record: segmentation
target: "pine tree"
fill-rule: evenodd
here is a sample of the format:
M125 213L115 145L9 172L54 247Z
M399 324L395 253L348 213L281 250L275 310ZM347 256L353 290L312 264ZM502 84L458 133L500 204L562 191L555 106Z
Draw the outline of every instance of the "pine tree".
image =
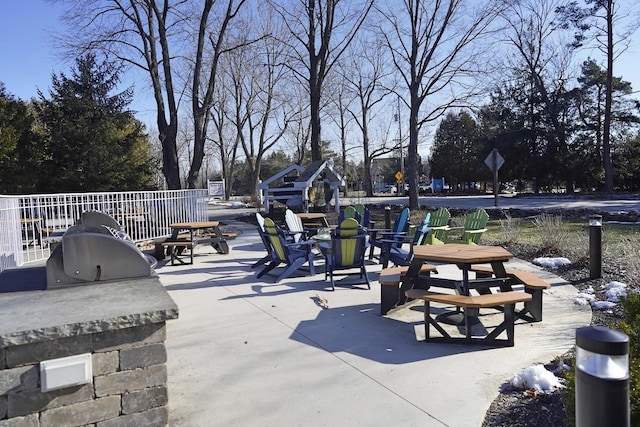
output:
M97 63L95 55L90 54L76 59L76 67L70 78L63 74L52 76L52 88L48 99L39 91L40 102L36 106L39 118L46 130L45 150L48 160L43 166L43 175L47 178L40 190L44 192L75 192L144 190L152 187L154 166L143 124L135 119L131 111L126 110L132 99L132 89L112 94L119 84L120 69L108 62Z

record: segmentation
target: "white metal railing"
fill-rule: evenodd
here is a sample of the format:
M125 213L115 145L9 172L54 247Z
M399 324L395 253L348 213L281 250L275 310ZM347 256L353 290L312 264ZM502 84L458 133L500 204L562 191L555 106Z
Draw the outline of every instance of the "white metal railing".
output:
M167 236L171 233L170 224L175 222L196 221L204 221L208 219L207 209L208 195L205 189L179 190L103 193L48 194L12 196L0 196L0 271L29 262L44 260L50 257L48 239L61 235L81 217L83 211L100 211L111 215L122 225L134 242L141 242Z

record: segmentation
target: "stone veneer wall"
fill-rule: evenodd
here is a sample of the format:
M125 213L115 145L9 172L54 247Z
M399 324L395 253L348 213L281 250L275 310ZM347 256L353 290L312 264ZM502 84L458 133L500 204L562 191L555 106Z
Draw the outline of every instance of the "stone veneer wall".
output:
M152 293L164 292L161 303L155 300L150 311L117 317L104 318L97 312L95 321L84 320L75 324L56 325L4 335L0 329L0 427L45 426L92 426L101 427L124 426L166 426L168 421L166 329L165 320L177 318L178 309L158 281ZM75 355L92 353L93 383L65 388L44 393L40 391L40 361ZM137 297L127 293L125 288L112 285L111 292L125 291L116 298ZM77 293L95 292L96 285L76 287ZM3 299L7 294L0 294L0 310L3 310ZM37 309L22 315L33 316ZM41 295L60 291L46 290Z

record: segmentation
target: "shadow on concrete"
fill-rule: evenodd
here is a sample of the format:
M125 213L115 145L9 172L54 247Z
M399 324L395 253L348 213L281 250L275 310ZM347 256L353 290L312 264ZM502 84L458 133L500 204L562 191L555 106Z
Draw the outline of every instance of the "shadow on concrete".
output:
M493 347L476 345L428 343L418 339L415 330L424 327L424 322L408 322L378 315L379 304L364 304L352 306L323 309L315 319L300 322L289 338L334 354L347 353L385 364L402 364L466 353L481 351L493 351Z

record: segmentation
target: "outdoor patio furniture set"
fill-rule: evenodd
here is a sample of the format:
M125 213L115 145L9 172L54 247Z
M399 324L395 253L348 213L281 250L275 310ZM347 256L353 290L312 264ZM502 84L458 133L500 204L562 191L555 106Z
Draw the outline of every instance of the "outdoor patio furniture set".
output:
M255 263L253 267L264 266L256 277L262 277L282 264L286 267L276 276L276 283L291 275L306 264L311 275L315 274L315 259L321 255L325 260L325 280L329 279L333 290L335 286L334 276L338 274L358 274L363 284L370 288L365 259L368 248L368 259L378 258L383 267L379 277L381 292L381 314L385 315L392 309L412 300L424 300L425 336L427 341L459 342L495 346L514 346L514 321L519 318L529 322L542 322L542 294L550 285L533 273L505 268L504 264L514 256L502 247L478 245L488 221L488 214L482 208L467 215L463 227L450 227L450 212L444 208L427 214L421 223L415 226L409 224L409 209L405 208L397 216L390 229L378 229L370 220L370 213L366 207L360 205L342 210L336 227L329 227L323 215L319 214L312 218L287 210L285 214L285 227L280 227L272 220L257 213L258 227L267 255ZM472 329L479 321L480 309L496 309L504 314L502 322L484 336L478 337ZM437 264L456 264L462 272L462 280L436 278L432 274L437 273ZM456 309L434 317L431 312L431 303L442 304ZM450 334L442 323L455 325L463 329L463 337ZM314 222L314 227L305 227L303 219ZM440 333L434 338L430 333L431 326ZM515 304L524 303L524 307L516 311ZM470 278L469 272L475 273L475 278ZM499 338L504 331L507 338ZM434 288L446 290L437 293ZM396 267L388 267L390 261Z

